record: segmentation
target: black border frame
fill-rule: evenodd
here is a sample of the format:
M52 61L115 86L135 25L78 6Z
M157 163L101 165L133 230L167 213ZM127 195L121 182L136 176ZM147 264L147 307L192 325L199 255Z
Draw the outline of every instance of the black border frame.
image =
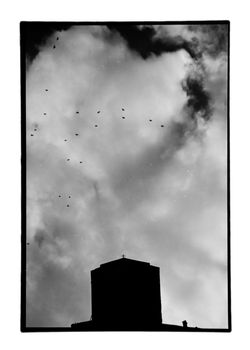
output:
M227 234L227 273L228 286L227 290L228 294L228 328L189 328L177 330L170 330L156 331L160 332L211 332L228 333L232 331L231 284L231 222L230 217L231 213L230 206L230 102L229 104L230 96L230 20L206 20L202 21L84 21L86 22L72 21L20 21L20 68L21 90L21 299L20 332L87 332L82 330L76 330L69 327L26 327L26 251L27 247L26 238L26 154L26 63L25 40L24 30L26 24L37 24L42 23L50 25L60 24L71 25L110 25L114 24L125 25L148 24L177 25L183 25L222 24L228 24L228 54L227 77Z

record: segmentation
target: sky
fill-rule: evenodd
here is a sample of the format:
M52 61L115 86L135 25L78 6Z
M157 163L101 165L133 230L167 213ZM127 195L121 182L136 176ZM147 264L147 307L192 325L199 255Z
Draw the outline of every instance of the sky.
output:
M145 261L160 267L162 312L163 323L180 324L186 319L190 326L221 328L227 327L227 108L227 25L117 25L59 25L30 25L25 35L26 55L27 225L27 292L26 307L27 327L66 327L76 322L89 320L91 315L90 272L102 263L120 258L124 253L127 258Z

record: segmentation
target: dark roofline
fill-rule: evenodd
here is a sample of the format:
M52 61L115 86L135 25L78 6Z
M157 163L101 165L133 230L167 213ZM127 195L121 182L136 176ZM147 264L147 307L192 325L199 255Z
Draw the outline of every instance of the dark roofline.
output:
M128 261L137 262L145 264L149 264L150 266L150 264L151 263L142 261L129 258L124 257L120 257L122 258L117 259L101 264L100 266L111 263L114 263L120 261Z
M108 324L110 323L104 324L100 324L96 323L91 320L88 321L71 324L72 331L157 331L155 332L162 331L166 331L189 332L228 332L228 329L201 328L195 327L184 327L180 325L166 324L162 323L158 324L139 324L135 325L131 324L125 324L121 325L116 323Z
M110 261L100 264L100 266L95 269L94 270L98 269L102 267L106 267L105 266L119 263L124 262L138 263L142 265L149 266L159 269L159 267L152 265L148 262L146 262L138 260L128 258L124 257L114 260Z

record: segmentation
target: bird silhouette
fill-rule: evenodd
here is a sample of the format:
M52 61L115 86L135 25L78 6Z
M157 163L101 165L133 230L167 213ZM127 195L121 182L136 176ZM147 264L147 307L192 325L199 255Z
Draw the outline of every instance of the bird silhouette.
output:
M59 37L57 37L56 40L59 40Z
M45 115L46 115L46 113L42 113Z
M61 195L57 196L60 198L61 198Z
M98 127L98 125L95 125L95 127Z
M69 207L69 205L66 206Z
M48 89L45 89L45 91L48 91Z
M37 131L36 127L34 130L35 131Z
M77 134L76 132L75 136L79 136L78 132Z
M67 140L68 139L64 139L65 143Z
M70 198L71 198L71 196L67 197Z
M101 111L97 111L97 114L101 113L99 112Z
M30 136L34 136L32 133Z
M67 159L67 161L70 161L70 159Z
M124 115L122 118L123 119L125 119Z
M76 114L79 114L79 111L76 111Z
M149 119L150 122L152 122L152 119Z
M54 49L57 47L54 45L53 48Z
M83 163L81 160L80 163Z
M161 127L164 127L164 125L161 125Z
M122 107L122 111L125 111L124 107L123 109Z

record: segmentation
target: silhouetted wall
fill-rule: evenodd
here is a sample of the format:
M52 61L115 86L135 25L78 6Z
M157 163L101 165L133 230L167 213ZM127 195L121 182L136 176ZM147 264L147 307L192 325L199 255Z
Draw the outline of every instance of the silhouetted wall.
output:
M99 324L141 324L154 325L161 324L162 320L161 309L160 284L160 269L147 263L135 260L124 258L102 264L96 269L91 272L92 313L92 319L94 323Z

